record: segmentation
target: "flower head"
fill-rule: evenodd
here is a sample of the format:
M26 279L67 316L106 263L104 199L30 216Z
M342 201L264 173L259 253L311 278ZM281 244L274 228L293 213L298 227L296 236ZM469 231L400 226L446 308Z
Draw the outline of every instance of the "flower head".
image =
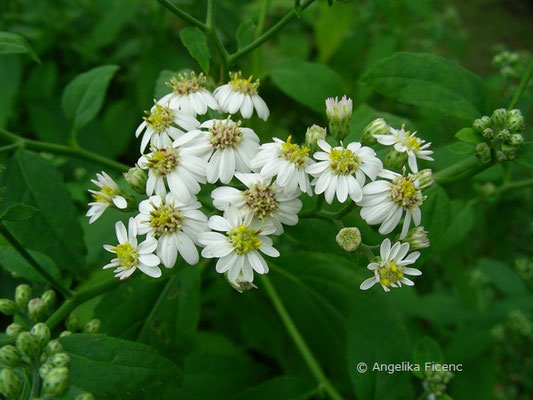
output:
M361 242L361 233L357 227L345 227L340 230L336 236L336 240L338 244L342 249L346 251L351 252L357 249Z
M328 119L330 132L337 140L341 140L348 136L350 129L350 124L353 108L352 99L345 96L339 101L337 97L333 98L326 98L326 112Z
M408 255L410 244L397 242L391 247L391 241L387 238L382 243L380 247L380 258L375 262L370 263L367 268L374 272L374 276L365 280L361 285L359 289L366 290L379 283L387 293L391 287L397 288L404 284L408 286L413 286L414 282L407 278L406 275L417 276L423 274L420 270L406 266L415 263L420 256L420 252L414 252Z
M109 206L113 205L119 209L124 209L128 207L127 195L123 192L109 175L103 171L96 174L97 178L96 180L91 180L92 183L99 187L100 190L89 190L94 201L88 204L90 207L86 214L87 217L90 217L89 222L90 224L97 220Z

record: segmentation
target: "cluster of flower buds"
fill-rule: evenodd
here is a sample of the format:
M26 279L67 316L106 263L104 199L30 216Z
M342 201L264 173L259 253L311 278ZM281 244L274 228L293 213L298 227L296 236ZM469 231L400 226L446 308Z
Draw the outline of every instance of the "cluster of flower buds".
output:
M16 288L14 300L8 299L0 299L0 312L10 316L19 315L33 322L43 321L51 312L56 300L56 294L52 289L45 292L39 297L32 298L32 290L30 286L25 284L21 284Z
M500 73L504 78L511 79L519 79L524 73L532 54L527 51L514 51L502 50L493 57L492 64Z
M74 314L70 314L65 321L66 330L61 333L60 336L66 336L75 333L80 332L84 333L93 334L99 333L101 325L101 321L98 319L92 319L84 324L81 323L78 317Z
M521 133L525 129L523 117L520 110L514 109L509 111L502 108L494 111L491 117L485 116L475 120L473 124L473 130L483 137L484 141L476 146L476 153L482 162L489 162L493 156L499 161L515 160L517 148L523 144L524 139Z
M434 399L439 398L445 394L449 382L453 377L453 373L446 371L431 370L431 371L425 371L426 377L423 383L423 387L428 395L427 399Z

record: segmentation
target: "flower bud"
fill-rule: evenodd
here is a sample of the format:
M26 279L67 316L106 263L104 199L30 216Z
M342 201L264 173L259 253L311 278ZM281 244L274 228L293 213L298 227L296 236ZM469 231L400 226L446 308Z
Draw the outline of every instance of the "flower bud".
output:
M51 333L47 325L43 322L35 324L31 330L31 332L39 341L39 345L43 348L50 341Z
M22 354L22 355L27 357L31 360L36 360L40 353L40 348L39 339L35 336L29 332L23 332L18 335L16 342L16 345Z
M510 138L511 134L509 130L507 129L501 129L497 135L496 134L496 139L507 142Z
M502 144L501 149L505 157L505 160L514 160L516 156L516 148L512 146L504 144Z
M313 151L317 149L317 144L318 140L325 140L327 135L327 133L326 128L321 127L317 125L313 125L307 129L306 134L306 143L309 148Z
M46 312L46 307L42 299L40 298L34 298L29 301L28 306L28 311L30 319L35 322L43 320L45 316Z
M429 187L430 186L434 183L434 181L431 169L424 169L412 175L418 182L418 186L420 189L424 189Z
M14 370L10 368L4 368L0 373L0 391L6 398L11 399L18 399L20 395L22 389L23 383L22 379L18 376Z
M72 332L71 331L65 330L66 331L61 332L59 336L60 338L72 335Z
M42 294L41 299L42 299L47 310L51 310L54 305L55 305L56 299L56 295L55 291L51 290L48 290Z
M350 124L353 106L352 99L343 96L340 101L336 98L330 98L326 99L326 112L329 123L329 130L334 137L338 140L344 139L350 133Z
M81 326L78 317L74 314L71 313L65 322L65 325L68 331L75 332L79 330Z
M61 352L53 355L50 359L50 363L55 367L68 367L70 363L70 358L68 354L63 352Z
M94 396L90 393L81 393L83 394L79 394L75 399L76 400L94 400Z
M5 299L0 299L0 313L4 314L5 315L11 315L15 314L17 310L17 306L15 302L13 300L7 299L3 298Z
M6 345L0 348L0 364L7 365L5 366L15 367L21 364L21 354L15 346L10 345Z
M497 150L496 153L496 160L499 162L507 161L508 159L506 155L503 151L499 150Z
M521 145L524 143L524 139L522 135L517 133L513 134L512 134L509 139L509 144L516 147Z
M98 319L93 319L89 321L84 325L83 330L84 333L98 333L100 329L101 325L101 321Z
M384 168L392 170L400 170L404 166L406 162L408 157L407 152L397 152L393 147L387 154L384 161Z
M485 129L490 128L491 124L491 118L487 116L482 116L484 117L475 120L473 124L473 128L476 132L481 133L483 133Z
M129 169L124 175L126 181L131 188L140 194L146 194L146 186L147 176L146 172L137 166L136 166Z
M493 138L494 134L493 129L489 128L485 128L487 129L484 129L482 134L485 139L489 140Z
M253 283L253 282L246 281L241 272L239 275L235 280L236 281L230 281L228 277L227 271L224 275L224 276L226 280L230 285L231 287L240 293L253 289L257 289L257 288Z
M43 384L42 388L43 394L52 397L56 396L60 396L68 389L69 381L69 370L65 367L60 367L58 368L53 368L43 379Z
M15 302L19 308L25 309L27 306L32 294L32 290L30 286L26 284L21 284L16 287L15 294Z
M487 143L483 142L480 143L475 146L475 151L477 156L481 163L485 164L490 162L491 160L491 153L490 148Z
M374 135L388 135L390 132L390 127L383 118L378 118L374 120L364 128L362 133L361 140L364 145L368 146L376 143L376 138L375 140Z
M11 338L16 337L19 333L24 331L24 330L23 326L17 323L12 323L6 328L6 332L7 336Z
M520 110L518 109L514 109L508 112L508 118L506 126L507 129L512 132L520 132L524 130L525 129L524 120L524 119Z
M403 241L409 243L411 250L417 250L429 247L430 243L428 236L428 232L424 228L423 226L419 226L410 229L407 234Z
M47 345L45 350L48 355L52 356L63 351L63 347L60 342L56 339L49 341Z
M54 367L49 363L43 363L41 367L39 369L39 374L43 379L51 372Z
M501 108L494 111L491 117L491 120L493 124L499 127L505 127L507 123L508 119L508 114L506 109L502 108Z
M339 246L344 250L348 252L352 252L358 248L361 242L361 235L359 229L356 227L347 227L341 229L336 236L336 240Z

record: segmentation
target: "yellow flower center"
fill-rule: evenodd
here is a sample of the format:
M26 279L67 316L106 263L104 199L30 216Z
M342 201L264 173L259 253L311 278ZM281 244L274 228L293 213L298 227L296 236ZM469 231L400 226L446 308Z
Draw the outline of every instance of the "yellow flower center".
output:
M390 197L392 201L401 206L405 208L409 208L413 206L418 206L422 204L423 200L420 195L421 193L420 189L416 187L412 178L404 177L399 175L392 183L392 187L390 193Z
M156 175L160 177L168 175L179 163L178 153L177 149L167 146L159 149L155 148L152 149L152 153L147 156L148 166Z
M280 153L286 160L294 164L298 167L300 167L305 164L308 155L309 149L304 146L300 147L298 144L291 143L291 136L289 136L286 142L281 145L281 149Z
M242 79L242 72L240 71L236 73L229 73L231 79L229 83L232 89L237 92L250 95L257 94L257 90L260 82L258 78L254 83L252 80L253 76L251 76L247 79Z
M206 81L206 77L201 72L197 77L194 72L189 73L178 74L178 77L172 77L169 82L165 84L170 87L175 94L185 95L197 92L203 89Z
M221 149L231 147L235 147L242 139L243 134L239 126L241 125L241 121L235 122L229 119L229 116L228 119L220 121L215 121L212 126L209 130L209 140L212 145L215 149Z
M351 175L357 171L361 163L361 159L349 149L339 149L333 148L330 152L329 159L330 157L330 168L332 172L336 175Z
M158 237L165 234L178 232L183 227L183 214L178 208L171 204L162 204L150 211L150 216L149 223L155 234Z
M248 253L250 251L258 249L262 243L258 238L260 231L256 231L251 229L244 225L241 225L235 228L234 228L228 232L228 240L234 248L236 253L240 255Z
M408 148L410 150L416 153L419 151L423 141L415 136L410 136L409 137L410 133L408 130L405 134L409 136L404 140L402 144Z
M277 200L275 190L273 186L267 186L260 184L255 184L244 192L246 206L253 212L254 216L262 220L273 215L279 205L279 201Z
M145 114L148 116L143 118L152 129L156 132L164 132L173 124L174 120L174 111L169 108L156 103L155 108L150 111L145 111Z
M92 193L92 196L95 201L103 203L112 203L112 198L114 197L115 193L115 189L112 188L108 186L103 186L99 192L97 193Z
M378 273L380 280L380 284L384 286L389 286L393 284L398 284L403 277L403 273L401 268L395 262L391 261L386 263L378 268Z
M114 249L117 255L118 260L120 267L131 268L138 264L138 252L137 248L135 248L129 243L127 242L122 244L117 245Z

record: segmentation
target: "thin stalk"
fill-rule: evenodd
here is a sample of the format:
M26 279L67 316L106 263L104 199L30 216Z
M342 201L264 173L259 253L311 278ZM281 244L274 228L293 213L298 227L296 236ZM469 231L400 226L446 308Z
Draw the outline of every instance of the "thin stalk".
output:
M526 71L522 77L521 81L518 88L513 97L509 105L508 110L514 109L513 108L517 105L527 86L533 74L533 60L531 60Z
M343 398L328 379L304 340L298 329L290 316L277 292L267 276L265 275L261 275L261 279L265 288L266 292L297 348L317 381L325 390L331 399L336 400L343 400Z
M368 259L370 261L372 261L375 257L375 256L372 250L372 247L364 244L365 243L361 243L360 246L360 248Z
M31 397L32 399L37 398L39 397L40 389L40 377L38 368L34 366L33 368L32 375L32 382Z
M208 29L212 29L214 25L214 18L215 14L216 0L208 0L207 6L206 21L206 25Z
M208 31L207 25L195 18L178 7L169 1L167 0L158 0L156 1L166 8L174 14L182 19L187 22L198 27L199 28L204 31Z
M533 179L526 179L522 180L508 183L497 189L496 192L499 193L509 190L519 189L530 186L533 186Z
M10 244L30 265L34 269L41 275L58 291L66 298L71 298L73 295L69 288L66 287L54 277L36 261L33 257L22 245L9 231L0 221L0 232L4 237Z
M21 399L27 400L31 400L32 398L31 392L32 382L32 376L27 368L24 368L23 371L24 371L25 379L24 386L21 395L20 394Z
M441 184L446 183L450 183L456 181L459 176L466 171L476 168L481 167L484 169L492 165L491 163L483 165L480 164L478 158L475 156L470 156L461 161L435 173L433 177L436 183Z
M11 144L3 146L0 147L0 152L6 152L15 149L19 148L21 146L17 143L12 143L14 144Z
M262 0L261 6L258 17L257 21L257 25L254 34L254 38L259 37L264 31L269 10L271 4L271 0ZM260 65L261 65L262 53L260 48L252 54L253 62L252 60L253 68L253 72L256 76L260 75L261 70Z

